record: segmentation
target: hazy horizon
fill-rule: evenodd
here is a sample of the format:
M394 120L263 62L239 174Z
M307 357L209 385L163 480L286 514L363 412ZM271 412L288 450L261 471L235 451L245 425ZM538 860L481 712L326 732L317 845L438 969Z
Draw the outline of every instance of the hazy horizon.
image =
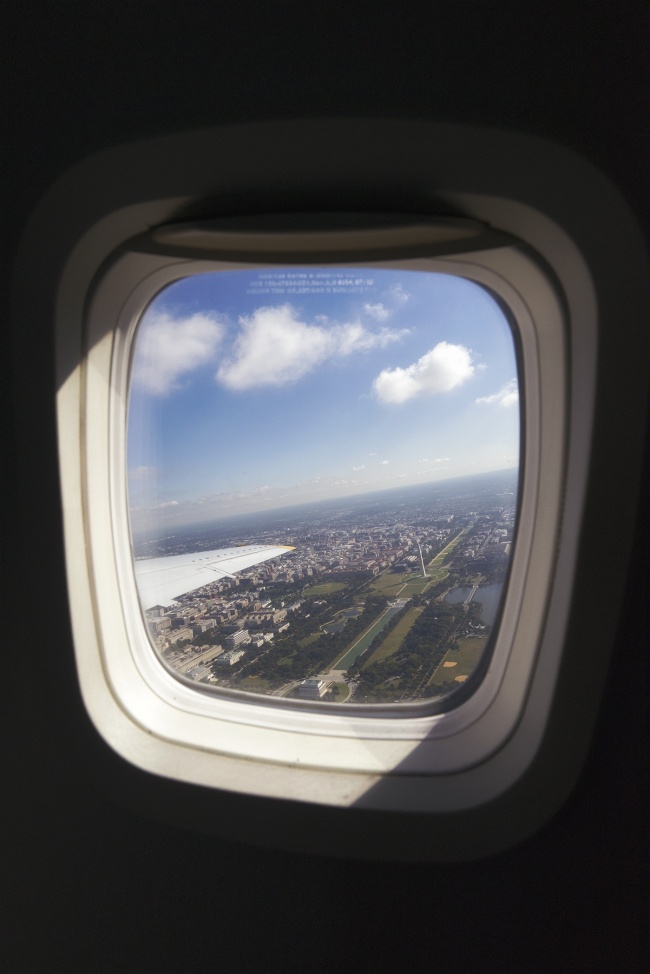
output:
M487 471L418 484L401 485L342 496L338 496L258 510L254 510L205 519L197 522L177 524L158 522L145 528L134 530L134 538L138 541L145 541L150 533L164 528L176 531L186 531L190 533L204 529L227 529L231 526L245 527L270 514L275 515L280 522L294 517L304 509L304 514L310 509L324 508L330 510L333 505L347 506L346 502L362 502L364 498L372 498L402 493L416 496L419 491L426 492L430 489L452 487L455 483L479 481L483 478L499 477L499 475L517 477L517 471L509 468L494 471ZM406 502L412 502L410 498L406 498ZM463 496L454 494L453 498ZM368 506L376 506L376 502Z

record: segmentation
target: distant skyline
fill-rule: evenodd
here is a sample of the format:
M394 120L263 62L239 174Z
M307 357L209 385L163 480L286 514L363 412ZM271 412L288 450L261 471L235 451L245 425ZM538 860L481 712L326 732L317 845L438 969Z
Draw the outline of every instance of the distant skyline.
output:
M129 498L133 527L181 526L228 516L507 468L518 465L519 417L515 353L509 326L497 303L482 287L458 277L438 273L360 268L289 268L276 270L213 272L186 278L161 291L144 314L135 342L128 421Z

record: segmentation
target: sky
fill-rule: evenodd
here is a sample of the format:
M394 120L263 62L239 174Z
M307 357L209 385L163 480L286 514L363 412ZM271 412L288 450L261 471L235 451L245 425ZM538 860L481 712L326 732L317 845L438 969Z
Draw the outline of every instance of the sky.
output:
M137 329L132 359L127 436L130 509L133 529L188 525L239 514L507 468L518 465L519 423L517 374L513 341L505 316L488 292L473 282L447 274L398 269L302 268L195 273L167 287L150 303Z

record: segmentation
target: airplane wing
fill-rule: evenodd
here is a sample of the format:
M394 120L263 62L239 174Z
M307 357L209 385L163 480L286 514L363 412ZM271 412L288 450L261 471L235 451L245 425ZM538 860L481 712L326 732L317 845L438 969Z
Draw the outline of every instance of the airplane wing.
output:
M234 573L294 550L291 546L250 545L244 546L141 560L135 561L136 581L142 608L146 610L156 605L166 606L177 597L225 577L233 577Z

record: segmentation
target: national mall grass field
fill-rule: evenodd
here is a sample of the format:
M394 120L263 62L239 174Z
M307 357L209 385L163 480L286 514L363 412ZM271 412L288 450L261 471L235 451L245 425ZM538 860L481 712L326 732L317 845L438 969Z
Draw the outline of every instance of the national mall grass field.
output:
M459 650L449 649L428 683L432 684L446 682L451 680L462 682L473 672L486 646L486 637L465 637L458 639Z
M380 645L363 665L363 669L373 663L381 661L394 653L399 647L414 623L423 610L423 607L413 607L407 611L405 615Z

